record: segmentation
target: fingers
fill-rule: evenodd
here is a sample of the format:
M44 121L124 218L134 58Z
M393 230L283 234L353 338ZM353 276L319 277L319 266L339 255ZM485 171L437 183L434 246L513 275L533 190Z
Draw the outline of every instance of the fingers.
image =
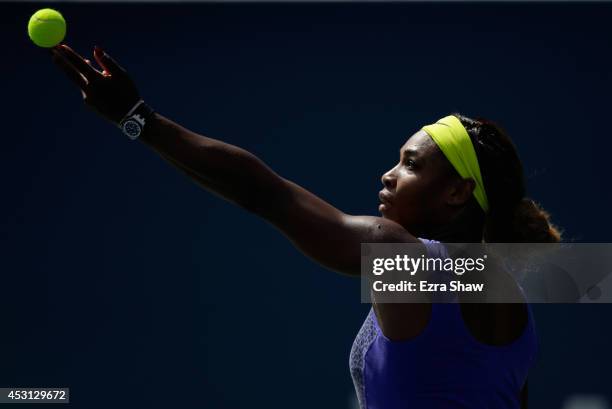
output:
M95 46L94 51L94 57L98 63L105 71L111 75L122 75L127 73L118 63L99 47Z
M59 66L62 71L67 75L67 77L83 90L87 85L87 81L79 71L72 65L68 61L61 53L54 49L52 50L53 58L52 58L54 63Z
M62 44L55 48L64 55L68 60L87 80L91 82L93 80L98 76L102 74L95 69L92 65L88 64L85 59L65 44Z

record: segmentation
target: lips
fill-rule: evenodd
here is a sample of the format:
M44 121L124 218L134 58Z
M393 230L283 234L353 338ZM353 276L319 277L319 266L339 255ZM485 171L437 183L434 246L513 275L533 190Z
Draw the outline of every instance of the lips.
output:
M384 204L390 204L392 200L392 196L391 195L388 191L384 190L381 190L379 193L379 197L380 201Z

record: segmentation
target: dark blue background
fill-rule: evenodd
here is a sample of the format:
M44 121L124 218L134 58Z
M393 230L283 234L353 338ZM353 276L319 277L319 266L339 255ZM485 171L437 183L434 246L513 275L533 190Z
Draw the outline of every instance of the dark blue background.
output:
M26 21L38 7L58 7L68 21L67 43L89 56L97 43L129 70L147 101L161 113L195 131L244 147L263 159L275 170L351 214L376 214L381 174L397 162L399 146L422 126L454 111L499 121L515 139L526 168L530 196L542 203L571 241L610 242L610 182L612 4L447 4L88 4L0 4L2 49L1 231L1 302L0 386L71 386L73 407L347 408L353 390L348 370L349 348L369 306L360 304L358 281L330 273L306 259L270 225L202 190L140 143L133 143L84 107L80 94L51 62L48 54L28 41ZM538 305L535 310L542 346L540 358L530 377L531 407L557 408L570 393L603 393L612 398L610 305Z

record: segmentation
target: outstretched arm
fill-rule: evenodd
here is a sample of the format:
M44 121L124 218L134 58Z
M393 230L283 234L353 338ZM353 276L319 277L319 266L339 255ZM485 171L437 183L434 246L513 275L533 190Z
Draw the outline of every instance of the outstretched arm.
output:
M206 189L269 221L285 234L303 253L319 263L335 271L358 276L360 268L360 242L403 242L416 240L399 225L389 220L368 216L352 216L346 214L302 187L278 175L256 156L241 148L194 133L160 115L156 115L142 140Z
M360 244L364 242L419 242L414 237L393 221L377 217L348 215L300 186L278 175L256 156L239 147L195 133L158 114L154 114L147 122L141 140L208 190L267 220L280 230L306 255L323 266L338 272L353 275L360 274ZM105 53L98 49L94 50L94 57L104 71L100 71L65 45L54 48L54 60L62 69L80 88L86 104L110 121L118 123L140 97L126 71Z

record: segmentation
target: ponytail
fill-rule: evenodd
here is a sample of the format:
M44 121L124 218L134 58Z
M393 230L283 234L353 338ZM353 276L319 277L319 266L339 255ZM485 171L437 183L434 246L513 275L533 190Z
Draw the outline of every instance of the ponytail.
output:
M453 114L458 117L466 129L473 143L478 159L482 174L483 180L489 201L489 212L485 215L483 238L485 242L496 243L552 243L561 242L562 231L551 222L549 213L531 199L525 196L526 191L523 168L516 147L505 131L492 122L484 119L473 119L457 114Z
M513 227L513 232L515 236L514 242L551 243L556 243L561 241L562 232L557 227L550 222L550 214L542 208L539 204L528 198L523 198L518 204L514 210Z

